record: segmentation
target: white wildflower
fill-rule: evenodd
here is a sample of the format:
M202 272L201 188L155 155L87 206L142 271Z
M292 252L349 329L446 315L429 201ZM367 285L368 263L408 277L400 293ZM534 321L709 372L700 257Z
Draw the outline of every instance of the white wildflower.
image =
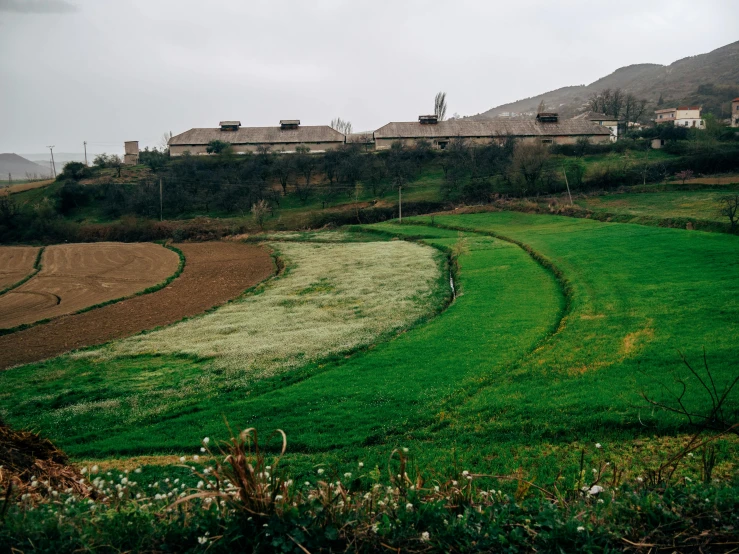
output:
M578 526L577 529L578 532L582 532L586 530L585 529L583 526Z
M427 542L430 540L430 536L429 532L423 532L421 535L421 539L422 541Z
M596 443L595 446L597 449L601 449L602 447L601 443Z
M209 437L205 437L202 442L206 445L209 444L210 440Z

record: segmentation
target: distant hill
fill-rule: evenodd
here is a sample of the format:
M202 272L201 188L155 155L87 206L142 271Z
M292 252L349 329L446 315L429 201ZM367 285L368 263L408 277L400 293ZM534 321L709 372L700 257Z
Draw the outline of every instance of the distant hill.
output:
M707 53L682 59L667 66L656 64L641 64L626 66L588 85L565 87L514 102L498 106L470 118L475 119L494 118L505 112L535 112L542 99L549 109L559 111L562 116L570 117L584 110L588 97L606 88L620 88L648 101L651 108L655 107L661 94L665 108L682 104L699 104L704 106L704 110L721 118L723 109L727 118L730 111L730 99L739 96L739 41Z
M16 154L10 153L0 154L0 180L7 181L9 173L13 180L20 180L30 178L35 178L50 177L51 173L49 169L24 158Z

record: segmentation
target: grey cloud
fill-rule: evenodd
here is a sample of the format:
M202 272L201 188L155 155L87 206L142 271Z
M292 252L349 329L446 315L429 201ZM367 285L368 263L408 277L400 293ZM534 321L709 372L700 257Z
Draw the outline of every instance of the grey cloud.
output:
M0 12L32 13L33 14L55 14L70 13L78 11L78 6L64 0L0 0Z

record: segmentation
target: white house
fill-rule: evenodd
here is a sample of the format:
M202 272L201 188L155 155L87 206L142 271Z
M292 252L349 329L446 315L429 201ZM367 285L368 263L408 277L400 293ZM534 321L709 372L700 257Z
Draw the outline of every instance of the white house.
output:
M735 127L739 127L739 97L732 100L731 113L731 126L737 128Z
M704 122L701 117L701 110L703 109L699 106L679 106L681 107L664 109L655 111L655 124L672 122L676 126L698 128L704 128Z

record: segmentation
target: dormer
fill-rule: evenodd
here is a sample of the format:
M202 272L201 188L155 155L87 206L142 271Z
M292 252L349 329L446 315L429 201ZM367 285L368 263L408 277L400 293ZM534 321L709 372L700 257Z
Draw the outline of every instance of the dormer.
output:
M438 122L438 117L435 115L420 115L418 119L421 124L437 124Z
M292 130L297 129L300 125L300 120L280 120L280 126L281 130Z
M241 125L241 121L221 121L219 124L221 131L237 131Z
M536 121L540 123L558 123L558 113L554 112L539 112L536 116Z

